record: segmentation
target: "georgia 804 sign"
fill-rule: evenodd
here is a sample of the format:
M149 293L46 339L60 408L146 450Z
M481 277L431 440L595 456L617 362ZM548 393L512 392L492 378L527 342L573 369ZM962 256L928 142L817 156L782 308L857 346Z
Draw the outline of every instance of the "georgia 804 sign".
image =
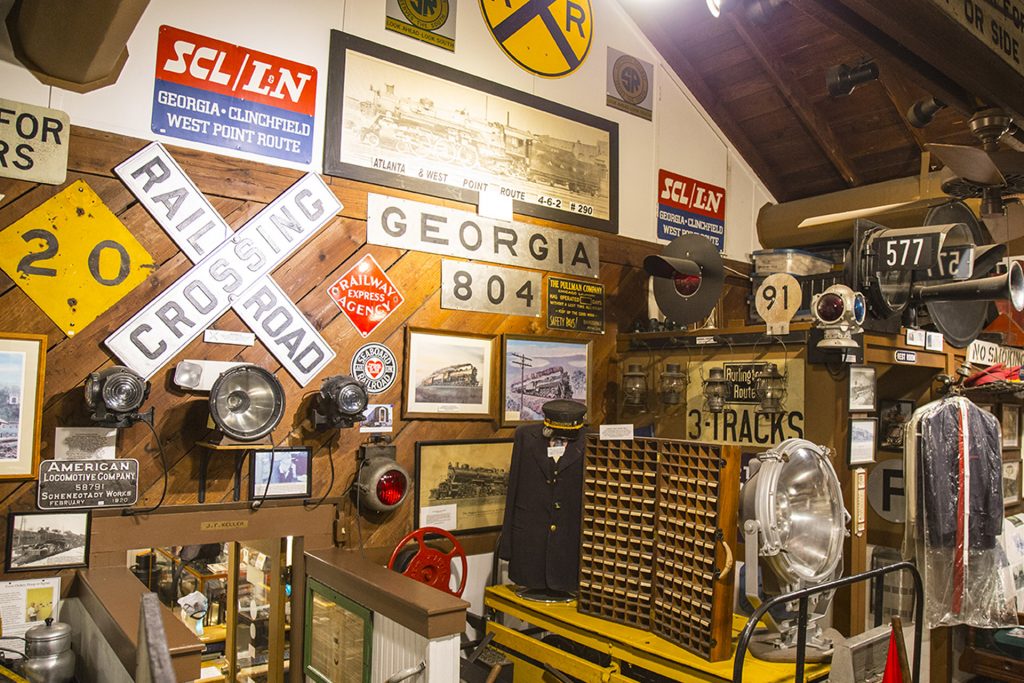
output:
M569 75L582 65L590 50L593 32L593 18L590 0L480 0L482 15L495 40L506 54L522 68L538 76L553 78Z

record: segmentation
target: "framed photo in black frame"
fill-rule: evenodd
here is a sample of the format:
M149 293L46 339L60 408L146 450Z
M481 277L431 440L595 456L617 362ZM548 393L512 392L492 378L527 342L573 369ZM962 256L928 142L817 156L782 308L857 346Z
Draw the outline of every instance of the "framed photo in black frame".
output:
M481 191L495 191L512 198L514 212L611 233L618 233L618 124L602 118L339 31L332 31L328 79L323 173L475 204Z
M309 498L312 494L312 452L310 447L296 446L254 450L250 457L249 500L260 501L267 499L294 498Z
M414 520L418 526L437 526L456 534L474 533L500 529L503 519L513 444L513 439L481 439L474 440L417 442L415 456L415 503Z
M852 365L849 369L849 412L874 412L877 407L876 370L873 366L861 365Z
M13 512L8 515L8 531L5 558L6 572L37 571L50 571L88 566L91 514L87 511L77 512Z

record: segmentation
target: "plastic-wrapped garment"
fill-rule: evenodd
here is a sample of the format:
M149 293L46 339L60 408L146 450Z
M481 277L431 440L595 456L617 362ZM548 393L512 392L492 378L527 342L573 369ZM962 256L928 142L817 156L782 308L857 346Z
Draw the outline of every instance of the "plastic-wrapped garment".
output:
M999 423L993 416L962 397L950 397L921 408L912 419L914 443L904 445L909 473L915 482L914 509L909 511L908 523L914 534L914 554L925 584L925 619L929 628L962 624L985 628L1016 625L1011 596L1006 593L1001 573L1007 565L1002 546L997 540L1002 531L1001 440Z

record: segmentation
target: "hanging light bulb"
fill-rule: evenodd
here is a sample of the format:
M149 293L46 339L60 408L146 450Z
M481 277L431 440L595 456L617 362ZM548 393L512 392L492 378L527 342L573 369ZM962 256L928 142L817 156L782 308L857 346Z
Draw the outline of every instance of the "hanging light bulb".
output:
M631 406L642 406L646 404L647 384L647 377L641 365L637 364L629 364L623 378L623 384L624 404Z
M667 405L676 405L681 402L686 383L686 377L681 371L681 364L675 363L667 363L660 376L660 393L662 402Z
M776 363L765 363L757 373L755 377L755 393L760 402L756 410L757 415L773 415L785 412L782 404L787 392L786 377L780 373Z
M730 382L725 377L724 369L721 367L714 367L709 370L709 375L703 382L702 391L704 398L704 408L707 412L714 413L722 413L724 409L725 400L729 391Z

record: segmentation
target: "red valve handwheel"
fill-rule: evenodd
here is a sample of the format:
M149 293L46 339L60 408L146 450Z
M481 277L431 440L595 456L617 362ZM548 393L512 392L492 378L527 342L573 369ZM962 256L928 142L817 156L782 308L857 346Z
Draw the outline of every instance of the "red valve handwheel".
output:
M395 569L400 555L406 544L414 540L418 543L418 548L401 573L405 576L461 598L467 582L468 566L466 555L460 543L446 530L435 527L423 527L408 534L396 546L387 565L389 569ZM453 547L447 553L427 545L425 537L429 534L436 534L450 541ZM462 567L460 584L456 590L452 590L449 586L451 575L451 560L458 556Z

